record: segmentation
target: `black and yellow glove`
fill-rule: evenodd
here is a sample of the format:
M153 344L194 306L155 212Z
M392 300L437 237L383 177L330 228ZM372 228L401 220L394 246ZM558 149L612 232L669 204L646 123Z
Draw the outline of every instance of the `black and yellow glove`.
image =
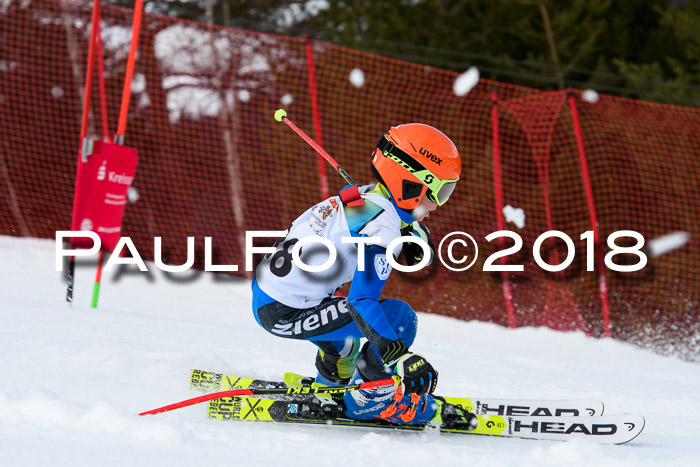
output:
M430 255L428 263L428 267L432 263L434 256L434 245L430 238L430 231L425 225L416 221L409 225L408 225L401 231L404 236L411 235L420 238L428 244L430 251ZM403 244L403 252L406 263L409 266L416 264L423 260L425 252L418 243L411 243L407 242Z
M408 352L407 352L388 364L401 379L401 383L403 387L403 394L417 394L421 396L427 394L433 393L436 389L438 378L438 373L434 368L422 355Z

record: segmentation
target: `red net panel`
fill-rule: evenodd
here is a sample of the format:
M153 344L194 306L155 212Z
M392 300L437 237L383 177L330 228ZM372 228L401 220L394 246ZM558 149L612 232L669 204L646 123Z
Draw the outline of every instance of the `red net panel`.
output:
M603 96L594 104L563 92L547 92L483 80L464 96L455 95L455 73L317 42L312 43L317 106L312 105L307 40L215 27L153 15L144 15L126 133L126 144L139 150L139 163L130 205L126 209L123 234L132 237L145 259L153 259L153 236L162 236L165 262L185 263L187 236L197 236L196 267L203 267L204 236L213 237L215 264L238 264L243 276L245 230L281 230L322 195L318 156L294 132L273 120L274 109L285 107L294 122L322 144L359 183L371 182L370 154L381 132L396 124L417 121L438 127L454 140L463 155L463 178L451 200L428 220L436 241L456 230L467 232L479 241L480 254L473 268L457 274L439 264L415 274L394 274L384 295L404 297L418 310L518 326L543 325L652 344L658 349L696 357L700 354L698 313L699 215L700 114L698 110ZM70 225L92 2L35 0L31 2L5 2L0 8L0 235L49 238ZM102 10L101 41L93 86L89 135L101 139L116 127L131 30L131 10L105 5ZM687 232L690 242L650 260L641 271L621 274L603 266L607 236L618 230L637 230L649 241L675 231ZM562 272L547 272L535 263L532 248L539 236L549 230L561 230L575 242L575 260ZM483 272L487 257L513 244L512 240L486 242L485 237L501 227L519 233L524 246L504 260L506 265L523 265L523 272ZM568 256L564 241L549 238L540 248L543 261L558 265ZM587 271L587 243L580 234L595 230L600 237L595 249L595 271ZM345 184L331 169L326 170L331 194ZM635 264L637 257L624 253L613 260L620 264ZM621 238L618 246L634 246L632 238ZM313 134L318 121L321 134Z

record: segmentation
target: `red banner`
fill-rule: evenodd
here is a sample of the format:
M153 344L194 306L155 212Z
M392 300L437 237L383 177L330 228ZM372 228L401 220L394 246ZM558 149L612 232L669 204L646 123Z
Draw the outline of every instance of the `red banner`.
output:
M134 178L137 162L137 151L132 148L112 143L94 141L91 153L80 162L76 184L72 230L93 231L99 235L102 249L109 252L113 251L121 235L121 227L124 210L128 200L128 191ZM74 239L73 248L90 248L92 243L89 239Z

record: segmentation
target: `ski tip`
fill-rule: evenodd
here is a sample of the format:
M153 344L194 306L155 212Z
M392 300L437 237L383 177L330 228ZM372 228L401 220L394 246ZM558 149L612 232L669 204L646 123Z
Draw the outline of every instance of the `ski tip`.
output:
M644 416L636 414L625 414L632 418L636 419L635 423L631 421L624 423L625 427L631 432L636 433L628 439L614 444L620 445L628 443L632 441L638 437L643 431L645 427L646 422Z
M603 416L605 411L605 406L603 401L591 399L588 403L588 405L586 408L587 415L592 416Z
M287 116L287 112L283 109L279 109L275 111L274 117L276 121L280 122Z

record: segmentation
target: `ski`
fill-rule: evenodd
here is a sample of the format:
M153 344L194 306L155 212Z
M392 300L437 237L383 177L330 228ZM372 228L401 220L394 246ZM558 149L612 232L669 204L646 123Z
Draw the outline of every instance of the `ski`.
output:
M294 395L302 394L307 395L313 395L330 400L334 397L342 393L371 389L382 387L395 388L399 381L398 377L393 377L384 380L366 381L359 381L355 384L342 385L338 386L318 385L312 385L301 387L268 388L250 389L238 389L213 392L196 397L176 402L160 407L142 412L138 414L139 416L150 415L154 415L210 401L227 397L251 396L260 397L271 397L279 399L286 398L294 400Z
M624 444L636 438L643 430L645 422L643 416L631 414L592 417L544 416L540 417L524 416L478 415L479 423L473 431L455 429L447 425L440 426L438 431L466 435L488 435L501 437L561 441L580 439L607 444ZM342 412L342 403L337 403L329 399L320 399L310 395L302 395L293 400L275 400L252 397L228 397L209 401L207 418L231 421L264 421L282 423L335 425L409 431L422 431L436 429L432 427L394 424L383 420L358 420L345 417Z
M603 414L604 406L602 402L594 399L552 400L463 397L445 397L446 401L461 406L467 410L479 415L516 416L531 416L535 417L552 416L599 416ZM288 373L284 375L285 382L270 381L229 375L225 374L200 370L191 370L190 387L201 392L211 392L237 389L282 388L293 386L301 386L314 383L312 378L304 378L293 373Z

